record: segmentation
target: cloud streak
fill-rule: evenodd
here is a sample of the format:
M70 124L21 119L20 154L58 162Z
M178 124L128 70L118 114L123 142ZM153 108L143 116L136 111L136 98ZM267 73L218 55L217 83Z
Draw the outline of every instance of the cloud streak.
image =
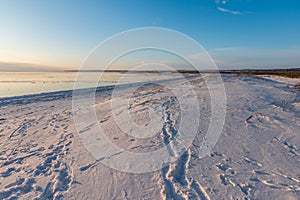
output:
M229 1L227 0L216 0L216 3L219 4L225 4Z
M227 47L223 48L216 48L208 51L210 55L220 69L245 69L249 68L252 69L260 69L264 68L268 69L291 68L299 68L300 66L299 62L300 52L300 48L290 49L255 49L239 47Z
M228 13L235 15L242 15L243 13L239 11L236 11L223 8L218 6L217 9L222 12L227 13Z
M217 0L214 2L218 5L217 6L218 11L225 13L228 13L234 15L238 15L249 14L252 12L244 11L234 10L226 8L223 8L225 7L223 6L228 7L227 5L229 1L230 0Z
M29 63L10 62L6 62L0 61L0 72L47 72L62 71L63 69L51 66L37 64Z

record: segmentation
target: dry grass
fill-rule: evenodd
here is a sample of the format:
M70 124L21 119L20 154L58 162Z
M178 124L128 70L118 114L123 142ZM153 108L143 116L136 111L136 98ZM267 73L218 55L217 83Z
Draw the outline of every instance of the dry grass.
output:
M203 71L200 73L215 73L228 74L247 75L247 74L252 75L274 75L287 77L292 78L300 78L300 68L296 68L294 69L283 69L265 70L229 70L211 71ZM179 70L178 72L185 74L197 74L200 72L196 71L191 71Z
M225 74L236 74L241 75L245 74L258 75L274 75L287 77L292 78L300 78L300 70L258 70L256 71L225 71L220 73Z

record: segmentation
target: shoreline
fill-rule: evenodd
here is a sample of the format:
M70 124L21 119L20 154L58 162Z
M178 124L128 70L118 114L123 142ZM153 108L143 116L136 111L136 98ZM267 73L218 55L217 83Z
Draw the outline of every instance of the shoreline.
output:
M291 68L289 69L275 69L267 70L269 69L257 70L253 69L239 70L231 70L209 71L203 71L199 73L198 71L179 70L178 73L180 73L184 76L186 77L188 76L208 74L220 74L221 76L230 74L235 75L242 75L265 76L274 76L285 77L289 78L296 79L300 77L300 68ZM4 100L9 100L19 98L28 98L33 97L36 95L43 95L60 93L64 92L69 93L67 92L73 91L73 89L69 89L65 90L57 90L46 92L36 93L32 93L28 94L3 97L0 97L0 102ZM137 71L115 70L107 70L104 72L115 73L128 73L128 72L133 74L146 73L155 73L153 74L162 73L174 73L174 71ZM84 71L76 70L67 70L63 71L59 71L63 73L69 72L74 73L81 73L103 72L105 71L97 70L93 70L95 71L89 70ZM111 85L99 86L98 85L97 89L103 87L112 87L116 85L112 84ZM135 83L123 83L119 85L133 84ZM145 82L135 82L138 83L147 83ZM163 81L169 79L160 79ZM50 73L48 72L40 72L43 73ZM84 89L91 89L89 88L81 88ZM158 80L153 80L156 81Z
M38 98L39 99L35 101L42 100L41 97L47 98L51 97L55 97L57 96L62 98L71 97L72 97L72 94L75 90L73 89L69 89L71 90L65 90L49 92L40 93L23 95L18 96L6 97L1 97L0 100L0 107L7 105L11 102L21 100L28 100L36 98ZM86 88L76 89L77 92L78 91L82 91L82 92L86 91L95 90L96 92L97 93L101 91L110 90L116 87L116 86L121 87L130 87L135 86L140 84L142 85L150 83L168 82L177 81L183 79L190 79L198 76L200 75L192 75L181 78L173 78L158 80L149 81L143 82L139 82L127 83L116 85L98 86L95 88ZM19 103L23 103L25 102L21 102ZM43 100L46 101L47 99Z
M72 92L73 94L74 89L69 89L71 90L61 90L49 92L36 93L17 96L5 97L0 97L0 108L4 103L5 105L9 104L8 102L20 100L22 99L22 100L45 97L45 98L53 96L57 96L72 97ZM243 76L247 76L260 77L265 79L288 84L290 83L284 79L289 79L294 80L291 82L294 82L299 79L293 77L293 78L285 76L286 75L271 74L267 73L268 74L260 74L262 73L254 74L249 72L245 73L235 73L230 72L226 73L220 73L221 77L228 75L238 76L242 75ZM170 79L165 79L150 81L142 82L122 83L124 84L114 85L98 86L95 88L85 88L77 89L75 90L82 91L96 90L97 94L100 91L112 89L117 86L126 87L134 86L138 84L145 84L153 82L165 82L174 81L182 79L183 78L168 78ZM198 76L209 75L207 76L212 75L216 73L194 74L193 73L189 75L183 74L183 75L185 79L190 79ZM282 82L280 79L281 76L284 81ZM278 77L276 78L270 78L273 76Z

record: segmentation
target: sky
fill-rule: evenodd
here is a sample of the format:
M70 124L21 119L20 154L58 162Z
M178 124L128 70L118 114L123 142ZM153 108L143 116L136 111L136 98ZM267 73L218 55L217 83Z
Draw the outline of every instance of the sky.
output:
M130 29L146 27L161 27L175 30L187 35L195 40L205 48L214 60L220 69L238 69L251 68L255 69L270 68L285 68L300 67L300 2L296 0L206 0L103 0L95 1L69 0L0 0L0 70L13 70L11 71L34 69L42 70L53 69L77 69L86 57L98 44L111 36Z

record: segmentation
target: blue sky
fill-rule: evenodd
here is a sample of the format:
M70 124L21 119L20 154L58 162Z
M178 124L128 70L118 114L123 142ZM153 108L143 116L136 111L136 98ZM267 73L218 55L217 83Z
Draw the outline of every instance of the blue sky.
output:
M13 65L28 67L53 66L63 68L77 68L92 49L99 43L109 37L122 31L134 28L153 26L173 29L183 33L193 38L203 46L211 55L221 69L262 68L277 68L300 67L300 28L299 24L300 18L300 2L296 0L277 1L265 0L187 0L183 1L169 0L104 0L100 1L58 0L18 0L1 0L0 5L0 69L7 68Z

